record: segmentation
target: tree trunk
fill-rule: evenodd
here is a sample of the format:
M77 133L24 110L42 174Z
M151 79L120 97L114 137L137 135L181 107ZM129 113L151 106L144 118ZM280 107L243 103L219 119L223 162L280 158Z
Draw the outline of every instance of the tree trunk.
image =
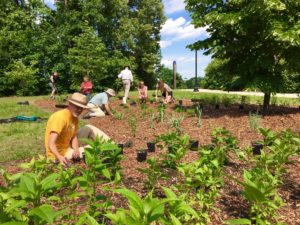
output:
M264 94L263 107L263 113L267 113L267 112L269 108L271 95L270 93L266 93Z

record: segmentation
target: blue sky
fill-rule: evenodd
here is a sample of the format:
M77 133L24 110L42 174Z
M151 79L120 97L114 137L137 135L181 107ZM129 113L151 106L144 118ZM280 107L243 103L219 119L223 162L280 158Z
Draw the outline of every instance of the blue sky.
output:
M165 8L165 13L167 20L163 27L161 31L161 43L160 43L162 51L162 64L163 64L171 69L174 59L177 63L177 71L185 78L190 78L195 76L195 53L185 47L197 40L206 38L208 35L205 28L199 28L195 29L191 23L191 19L188 12L185 9L185 5L184 0L163 0ZM198 76L204 76L204 70L207 65L212 59L208 56L204 56L202 51L198 51Z
M195 29L191 23L191 19L188 12L185 9L185 5L184 0L163 0L165 8L165 13L167 20L163 26L161 32L161 42L160 42L162 54L162 64L171 69L173 64L174 59L177 63L177 72L181 74L183 78L190 78L195 76L195 53L185 47L197 40L206 38L208 35L205 28L199 28ZM207 65L212 59L208 56L203 56L202 51L198 51L198 76L204 76L204 70ZM52 8L54 8L54 0L45 0L45 3Z

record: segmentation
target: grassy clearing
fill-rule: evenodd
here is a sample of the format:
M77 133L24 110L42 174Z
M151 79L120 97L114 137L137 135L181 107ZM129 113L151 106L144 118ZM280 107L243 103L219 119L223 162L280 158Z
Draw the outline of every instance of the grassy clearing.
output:
M44 150L44 133L46 121L41 122L19 122L4 124L0 124L0 163L8 162L8 161L27 158L39 154L43 154ZM29 106L23 105L18 105L17 102L27 100L31 103L38 98L36 97L11 97L7 98L0 98L0 118L8 118L13 117L18 115L31 116L36 116L44 118L48 118L50 113L44 111L36 107L31 104Z

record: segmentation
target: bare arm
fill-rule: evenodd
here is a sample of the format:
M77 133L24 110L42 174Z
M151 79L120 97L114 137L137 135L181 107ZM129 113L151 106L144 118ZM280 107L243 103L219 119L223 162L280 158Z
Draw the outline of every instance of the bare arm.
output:
M58 137L58 133L54 132L51 132L50 135L48 143L48 146L50 150L55 156L60 163L65 166L67 165L67 161L66 158L59 153L56 145L56 141Z
M76 135L71 141L71 145L74 150L73 157L74 158L78 158L80 156L79 147L78 137Z
M50 80L53 84L54 82L53 76L50 76Z
M109 115L113 116L113 115L108 104L104 104L104 107L106 111Z

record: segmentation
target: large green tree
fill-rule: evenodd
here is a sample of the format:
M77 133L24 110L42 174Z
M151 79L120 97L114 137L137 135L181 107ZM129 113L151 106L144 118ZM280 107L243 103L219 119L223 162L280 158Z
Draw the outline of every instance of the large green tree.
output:
M203 27L207 26L207 31L211 34L208 38L199 41L189 46L193 49L204 49L206 54L211 54L213 58L218 58L227 63L222 66L226 71L225 76L239 76L239 84L255 86L265 93L264 102L264 109L268 109L270 98L270 94L280 91L291 90L287 82L290 76L299 82L300 66L300 14L300 1L292 0L219 0L186 0L187 8L191 14L192 18L192 23L197 27Z
M139 0L128 1L120 0L55 0L55 9L50 9L40 0L7 0L0 2L0 95L25 94L41 94L47 92L49 74L54 71L58 71L60 75L58 82L59 91L69 92L77 89L84 73L89 73L94 83L95 91L99 91L112 86L117 80L117 75L125 65L130 65L135 77L145 80L148 85L153 82L160 60L160 30L164 20L162 0L156 0L143 1ZM18 84L22 67L28 73L28 77L34 81L25 84L32 87L31 91L23 85L15 87L24 87L24 91L17 91L13 84Z

